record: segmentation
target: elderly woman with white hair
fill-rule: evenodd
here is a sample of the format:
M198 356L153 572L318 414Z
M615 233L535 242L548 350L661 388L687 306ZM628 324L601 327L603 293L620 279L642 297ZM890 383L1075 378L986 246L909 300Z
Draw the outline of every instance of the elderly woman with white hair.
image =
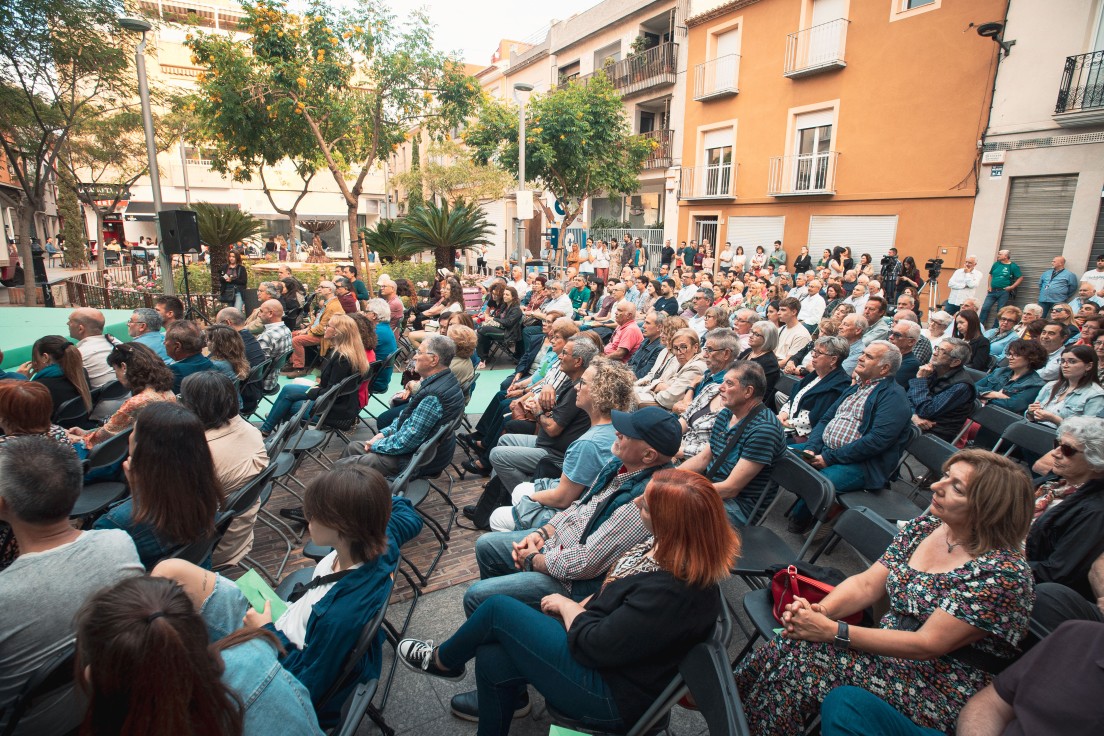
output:
M1058 479L1042 484L1036 491L1034 517L1026 542L1026 556L1036 582L1063 584L1094 603L1096 598L1089 583L1089 571L1094 561L1104 553L1104 419L1082 416L1066 418L1058 428L1055 448L1046 458L1052 465L1052 472Z
M763 396L770 397L774 395L775 385L780 372L780 368L774 351L777 346L779 337L779 328L768 320L762 320L753 324L749 333L748 340L749 348L738 356L738 360L749 360L757 363L763 368L767 381L766 390Z

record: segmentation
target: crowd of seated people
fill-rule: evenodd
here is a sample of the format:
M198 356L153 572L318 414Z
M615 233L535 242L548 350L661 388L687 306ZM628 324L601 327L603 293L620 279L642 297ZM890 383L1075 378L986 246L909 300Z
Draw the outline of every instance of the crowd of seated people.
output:
M1100 635L1063 621L1104 622L1104 417L1095 294L1048 304L1048 320L1035 307L998 309L996 328L986 332L976 296L958 294L934 315L918 312L914 263L888 273L841 250L807 273L787 274L780 243L756 265L728 252L729 271L708 272L712 251L706 243L687 267L673 258L659 278L643 263L549 279L515 270L487 280L481 306L465 308L461 279L441 272L427 301L404 300L397 282L380 278L381 299L362 299L349 272L319 286L318 310L288 330L279 296L269 292L250 319L231 307L204 329L167 301L151 314L136 309L122 345L103 337L103 318L82 309L70 318L70 338L40 339L20 379L0 381L0 599L1 627L51 611L43 631L0 632L0 704L63 643L76 640L87 704L65 692L58 708L27 716L63 733L83 719L91 733L148 722L148 699L170 685L163 671L125 684L111 678L95 632L116 629L150 644L121 650L117 666L140 672L174 629L188 653L208 663L192 672L198 696L179 705L231 734L280 725L311 734L336 722L344 693L322 702L366 618L385 604L384 584L423 522L405 499L389 498L388 484L441 427L452 426L465 410L483 414L472 434L456 437L472 455L464 469L489 478L480 502L462 512L485 533L475 541L479 579L464 592L465 625L438 646L415 638L399 643L399 658L412 669L457 680L474 658L477 689L451 698L453 715L480 722L480 733L504 733L529 707L529 684L555 709L599 730L628 729L667 684L687 649L711 635L722 604L717 589L739 553L740 535L770 498L773 471L787 452L797 453L840 493L887 488L916 431L985 448L1000 439L970 426L976 405L992 403L1056 433L1055 448L1036 463L1036 483L1017 460L969 447L952 456L930 483L931 502L920 517L905 522L884 555L815 604L796 597L783 613L780 633L736 665L735 678L753 734L799 733L821 714L825 733L947 732L984 714L1028 718L1014 674ZM358 375L362 385L339 396L328 417L338 429L354 426L370 392L392 402L371 431L343 446L342 459L307 483L302 508L283 510L332 552L318 563L307 591L278 618L253 608L221 572L248 554L259 503L235 517L207 560L196 566L173 557L181 547L210 536L228 498L269 465L263 438L328 390ZM81 483L79 457L128 429L127 495L83 532L68 522ZM258 427L244 420L240 385L253 367L292 351L291 369ZM95 546L96 574L65 607L58 592L37 599L23 591L58 573L74 591L75 562L39 553L73 544ZM513 346L517 363L490 402L466 408L470 386L496 342ZM396 351L396 329L410 314L412 359L398 395L368 369ZM96 422L92 377L107 369L131 395ZM58 405L75 397L85 404L87 425L62 430L51 421ZM788 512L788 533L805 535L816 519L800 500ZM885 597L890 611L864 626L840 622ZM1037 643L1027 635L1029 618L1059 632ZM378 676L382 654L377 642L360 667ZM314 347L321 353L317 379L307 377ZM43 458L38 467L23 467L24 456ZM452 453L451 435L435 449Z

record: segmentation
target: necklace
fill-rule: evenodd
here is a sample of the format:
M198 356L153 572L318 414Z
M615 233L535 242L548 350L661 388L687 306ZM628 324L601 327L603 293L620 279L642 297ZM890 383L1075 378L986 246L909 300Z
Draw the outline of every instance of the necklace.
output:
M949 554L953 552L955 548L961 546L961 542L951 543L949 535L949 527L946 533L944 541L947 547L947 553Z

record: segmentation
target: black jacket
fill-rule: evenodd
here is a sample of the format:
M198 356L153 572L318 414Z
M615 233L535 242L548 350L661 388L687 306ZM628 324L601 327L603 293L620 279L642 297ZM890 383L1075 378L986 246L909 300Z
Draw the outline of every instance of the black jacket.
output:
M1088 573L1092 564L1104 551L1104 480L1093 480L1056 506L1052 504L1032 526L1026 540L1026 556L1036 581L1060 583L1074 589L1088 600L1096 601L1088 581Z
M627 727L637 721L672 679L680 662L692 646L705 640L711 635L720 611L720 595L718 587L692 588L665 571L633 575L610 582L587 603L586 610L575 619L568 633L569 651L580 664L598 670L610 688L623 722Z
M320 383L307 392L307 398L313 400L332 387L354 374L355 369L344 356L332 350L325 360L321 368ZM328 415L326 425L333 427L346 427L354 421L360 410L358 391L354 390L343 396L339 396L335 404Z

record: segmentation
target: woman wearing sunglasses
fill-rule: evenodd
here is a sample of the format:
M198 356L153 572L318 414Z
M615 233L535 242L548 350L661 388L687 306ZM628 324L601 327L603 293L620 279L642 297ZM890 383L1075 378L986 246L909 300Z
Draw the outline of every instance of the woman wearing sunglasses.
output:
M1027 419L1057 427L1064 419L1074 416L1098 416L1104 412L1104 390L1098 380L1098 358L1095 349L1082 345L1065 348L1059 362L1060 378L1049 382L1040 390L1035 402L1029 405L1025 414Z
M1104 553L1104 419L1085 416L1068 418L1059 426L1054 450L1048 456L1057 479L1043 484L1036 491L1034 518L1026 543L1026 555L1036 581L1040 583L1058 583L1069 587L1087 599L1096 600L1088 581L1089 569L1094 561Z

